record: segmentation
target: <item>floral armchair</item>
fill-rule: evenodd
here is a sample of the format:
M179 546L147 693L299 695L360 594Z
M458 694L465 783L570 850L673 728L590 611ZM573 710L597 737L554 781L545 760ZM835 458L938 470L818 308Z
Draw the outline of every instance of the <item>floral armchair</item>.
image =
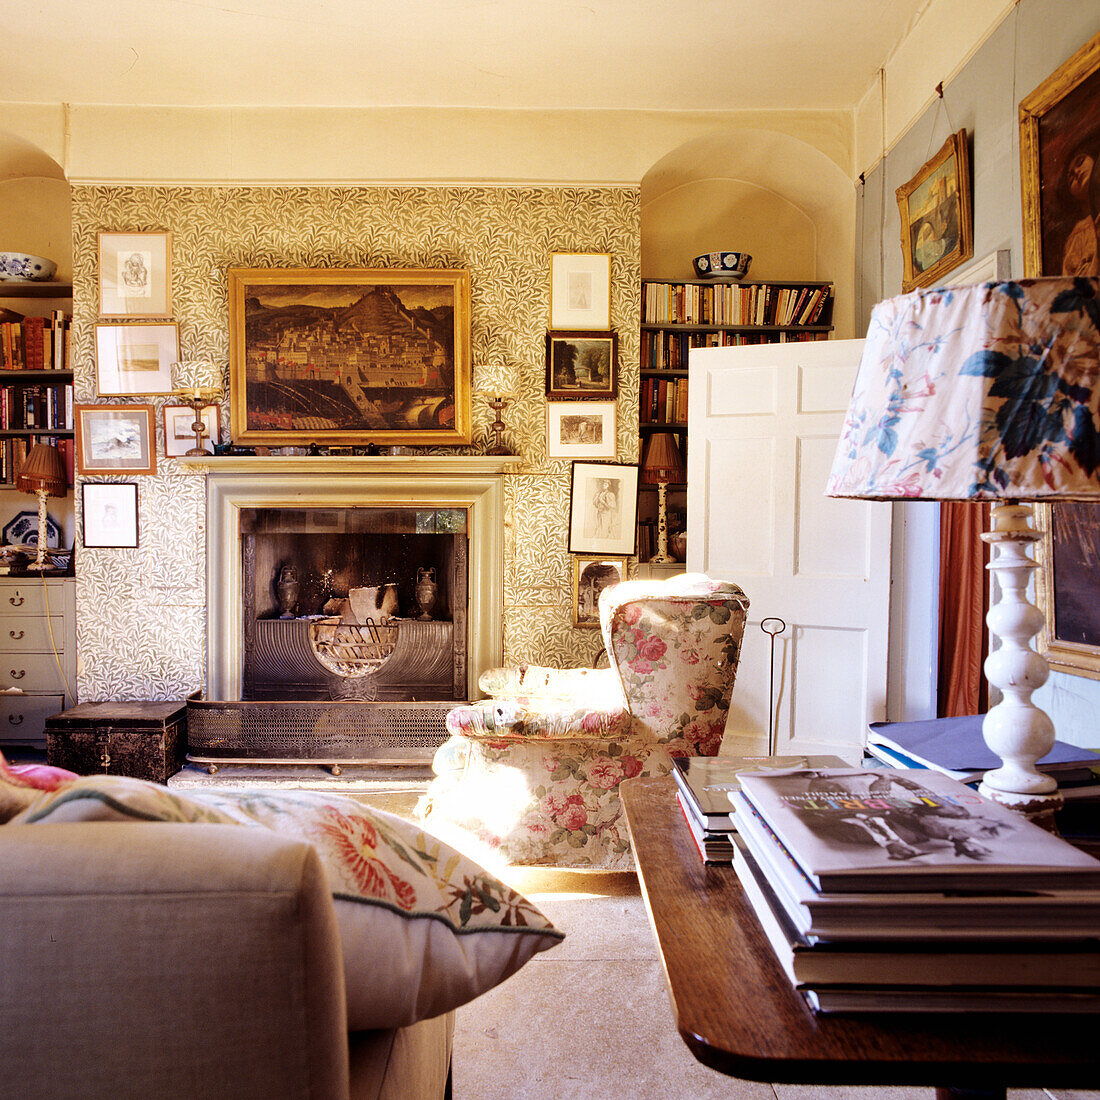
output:
M602 869L630 869L633 863L618 790L619 782L636 776L668 774L673 756L715 755L721 747L749 601L738 586L699 574L684 574L664 581L630 581L603 590L599 603L601 625L611 668L558 670L534 666L488 670L478 683L491 699L454 708L446 719L451 738L438 750L433 766L436 775L418 809L434 828L457 827L493 848L511 863Z

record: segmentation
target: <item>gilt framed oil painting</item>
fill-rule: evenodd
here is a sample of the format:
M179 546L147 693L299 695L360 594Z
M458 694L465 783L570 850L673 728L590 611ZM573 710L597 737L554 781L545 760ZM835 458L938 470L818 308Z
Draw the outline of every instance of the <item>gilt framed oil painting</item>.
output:
M231 433L234 443L275 446L330 445L461 445L471 441L470 279L466 270L372 269L234 269L229 270Z

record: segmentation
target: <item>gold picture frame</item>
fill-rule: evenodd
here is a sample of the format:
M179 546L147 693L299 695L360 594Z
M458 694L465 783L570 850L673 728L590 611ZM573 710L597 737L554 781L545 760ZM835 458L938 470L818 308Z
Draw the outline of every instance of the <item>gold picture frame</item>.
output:
M137 232L100 231L98 235L98 263L99 317L106 319L165 318L171 316L171 233L167 231Z
M600 629L598 601L602 589L627 580L627 558L618 556L576 555L573 559L573 626L582 629Z
M281 446L320 445L462 445L471 443L470 275L465 269L374 269L234 268L229 270L231 436L234 443Z
M973 228L967 131L962 129L950 136L936 154L926 162L911 180L896 190L901 222L901 242L904 266L902 288L906 292L916 288L938 285L945 274L973 255Z
M76 470L81 476L113 474L156 474L156 446L154 428L155 407L150 404L115 404L81 405L74 405L74 419Z
M1097 197L1100 180L1100 41L1099 33L1020 102L1019 113L1025 275L1099 275L1095 224L1089 219L1090 242L1083 242L1089 197ZM1077 161L1089 161L1087 177L1073 169Z

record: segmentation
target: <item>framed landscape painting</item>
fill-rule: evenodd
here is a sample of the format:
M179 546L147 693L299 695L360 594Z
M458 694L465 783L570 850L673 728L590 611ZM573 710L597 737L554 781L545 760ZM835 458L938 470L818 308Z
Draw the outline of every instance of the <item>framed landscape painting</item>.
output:
M466 270L368 269L229 269L231 432L233 442L279 446L392 444L457 445L471 441L470 279Z
M156 455L154 425L154 407L149 404L128 404L124 405L75 405L74 410L76 469L82 475L117 473L152 474L156 473Z
M935 156L925 163L914 177L896 191L901 223L901 240L903 256L903 291L942 284L945 274L973 255L973 230L967 133L965 129L950 136Z
M551 399L597 398L610 399L616 396L618 368L617 355L617 335L614 331L594 332L582 331L550 331L546 337L546 396Z

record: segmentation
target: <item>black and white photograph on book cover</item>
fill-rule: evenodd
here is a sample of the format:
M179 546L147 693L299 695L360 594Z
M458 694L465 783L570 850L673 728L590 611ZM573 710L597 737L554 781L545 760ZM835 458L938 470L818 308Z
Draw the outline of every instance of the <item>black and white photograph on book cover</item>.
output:
M791 772L741 775L742 790L818 889L836 891L868 889L897 890L944 888L970 878L974 888L1002 888L1070 885L1100 887L1100 861L946 776L930 770L892 769L806 769Z

